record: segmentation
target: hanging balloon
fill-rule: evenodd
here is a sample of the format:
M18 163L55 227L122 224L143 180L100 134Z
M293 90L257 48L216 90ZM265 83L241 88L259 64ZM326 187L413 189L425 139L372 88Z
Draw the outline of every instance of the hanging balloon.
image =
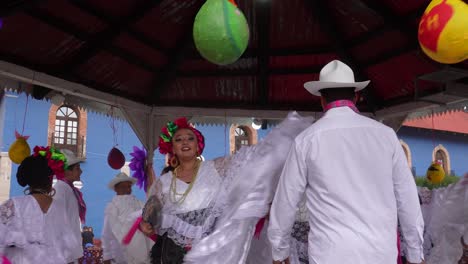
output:
M443 168L440 163L434 162L433 162L428 169L426 175L427 180L433 184L439 184L444 180L445 176L445 172Z
M233 0L208 0L201 8L196 16L193 28L193 35L196 48L205 59L215 64L221 65L225 65L233 63L239 59L247 47L249 39L249 30L247 21L243 14L238 8Z
M29 144L27 143L27 139L30 137L21 135L16 131L15 130L15 135L16 139L10 147L8 152L9 156L9 157L15 164L19 164L27 157L31 155L31 152Z
M461 62L468 58L468 5L460 0L433 0L426 9L420 21L418 33L418 40L423 51L432 59L441 63L451 64Z
M117 148L116 147L112 148L108 155L108 163L110 167L117 170L122 168L124 166L125 162L125 157L121 151Z

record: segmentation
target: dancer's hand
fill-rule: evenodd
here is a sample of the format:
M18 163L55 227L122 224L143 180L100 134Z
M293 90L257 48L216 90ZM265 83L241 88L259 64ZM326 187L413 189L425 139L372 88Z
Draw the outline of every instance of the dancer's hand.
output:
M280 261L273 261L273 264L284 264L282 263L286 264L290 264L289 257L284 260Z
M142 220L139 226L139 228L146 236L150 236L154 234L155 234L154 230L152 226L152 225L147 222L143 221Z

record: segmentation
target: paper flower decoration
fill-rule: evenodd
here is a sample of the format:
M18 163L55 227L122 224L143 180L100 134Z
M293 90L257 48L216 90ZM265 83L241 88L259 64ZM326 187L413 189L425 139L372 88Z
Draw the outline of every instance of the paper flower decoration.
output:
M136 178L137 179L137 183L136 184L140 189L145 188L142 190L147 190L147 176L145 170L146 172L146 161L147 155L146 151L142 146L142 149L137 148L139 147L134 146L133 148L133 152L129 154L133 157L132 158L129 165L130 168L133 172L132 177Z

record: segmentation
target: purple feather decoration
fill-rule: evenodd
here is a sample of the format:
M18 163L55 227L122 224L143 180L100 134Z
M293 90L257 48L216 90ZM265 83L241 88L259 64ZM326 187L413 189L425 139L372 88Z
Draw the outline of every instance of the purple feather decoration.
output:
M130 168L133 172L132 177L136 178L137 180L137 185L140 189L144 188L144 190L147 190L147 176L145 170L145 168L147 153L143 146L141 150L137 146L133 146L133 152L129 154L133 157L129 165Z

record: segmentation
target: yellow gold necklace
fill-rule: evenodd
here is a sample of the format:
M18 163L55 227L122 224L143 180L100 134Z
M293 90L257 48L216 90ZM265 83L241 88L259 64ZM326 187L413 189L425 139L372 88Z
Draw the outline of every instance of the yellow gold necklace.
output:
M179 204L183 203L190 192L198 175L198 172L201 165L201 161L199 160L198 159L194 167L194 175L192 178L192 180L186 190L182 193L177 193L177 188L176 184L178 171L179 166L175 168L172 174L172 178L170 187L172 194L172 202ZM181 196L178 199L177 196Z

